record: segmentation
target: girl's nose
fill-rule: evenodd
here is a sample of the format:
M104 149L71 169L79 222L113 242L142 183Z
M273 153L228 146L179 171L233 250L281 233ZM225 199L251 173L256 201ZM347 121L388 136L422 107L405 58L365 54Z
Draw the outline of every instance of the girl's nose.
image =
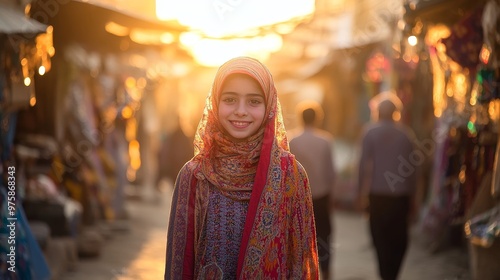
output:
M235 115L240 116L246 116L248 114L246 108L245 103L243 102L239 102L235 111Z

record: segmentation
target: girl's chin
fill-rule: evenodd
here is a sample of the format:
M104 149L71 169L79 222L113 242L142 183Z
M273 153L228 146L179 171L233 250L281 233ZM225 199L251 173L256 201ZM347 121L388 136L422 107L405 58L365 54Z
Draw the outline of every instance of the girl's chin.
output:
M234 142L243 142L247 140L248 139L250 138L248 137L235 137L231 135L229 135L231 140Z

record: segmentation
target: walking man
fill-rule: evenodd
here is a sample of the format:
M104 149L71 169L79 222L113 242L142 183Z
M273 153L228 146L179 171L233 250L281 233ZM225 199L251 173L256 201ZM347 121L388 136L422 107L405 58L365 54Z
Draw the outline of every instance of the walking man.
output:
M290 150L295 155L297 160L301 163L307 172L311 187L316 228L318 251L322 279L328 280L330 275L330 261L333 256L331 245L333 238L333 223L331 219L331 215L330 206L333 202L333 191L335 179L335 173L333 155L333 138L331 134L326 131L317 128L323 118L323 112L320 105L314 102L308 102L299 104L299 115L303 123L303 127L290 141Z
M397 279L406 252L408 240L409 217L416 185L416 170L418 166L412 165L415 150L414 145L414 135L411 129L397 122L402 105L398 97L392 93L381 93L371 102L375 102L372 110L376 109L378 117L377 121L366 128L362 140L361 158L359 164L359 202L364 196L368 196L368 208L370 232L377 256L379 273L382 280L393 280Z

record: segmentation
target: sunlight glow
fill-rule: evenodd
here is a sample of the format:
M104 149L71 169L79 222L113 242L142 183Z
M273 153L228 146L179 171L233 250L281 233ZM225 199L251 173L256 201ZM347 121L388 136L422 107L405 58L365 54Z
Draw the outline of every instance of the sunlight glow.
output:
M106 31L112 34L120 37L128 35L130 31L129 28L121 25L112 21L111 21L107 23L106 22L105 29Z
M182 1L164 0L156 0L156 11L157 17L161 20L176 20L183 25L199 31L210 37L219 37L228 36L241 33L251 29L275 24L309 16L314 12L315 6L315 0L254 0L250 1L236 0L214 0L210 1L202 0L186 0Z
M157 31L137 28L133 28L130 32L130 39L138 44L149 45L172 44L175 40L174 35L168 32Z
M156 16L161 20L176 21L192 30L181 34L179 39L183 47L187 49L199 64L211 67L218 66L228 59L238 56L251 56L261 60L266 60L272 52L278 51L282 46L282 40L281 35L290 33L300 21L310 18L315 11L315 0L254 0L250 1L236 0L187 0L183 1L163 0L156 0ZM164 42L169 42L170 38L166 37Z
M274 52L280 49L282 45L282 39L280 35L272 34L250 38L240 38L223 40L202 38L193 33L187 33L182 35L181 36L181 43L185 46L190 49L196 60L201 65L214 67L231 58L244 55L254 57L261 60L267 59L271 52Z

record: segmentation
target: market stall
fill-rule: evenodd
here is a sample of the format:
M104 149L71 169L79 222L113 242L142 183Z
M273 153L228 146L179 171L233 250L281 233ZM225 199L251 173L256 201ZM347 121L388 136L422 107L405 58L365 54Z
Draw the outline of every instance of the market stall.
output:
M496 173L498 172L498 145L500 113L499 92L500 71L499 64L499 24L500 8L498 1L421 1L416 4L408 5L405 19L408 25L407 35L416 37L423 42L420 47L429 58L432 66L434 112L436 123L430 143L433 148L433 170L426 198L427 203L422 219L422 228L436 252L451 246L463 246L467 240L470 246L471 271L474 279L494 279L499 276L498 265L494 263L498 258L499 249L498 210L499 205Z
M23 202L26 197L26 184L23 169L23 161L19 156L24 153L14 148L14 143L19 111L36 104L36 96L34 92L35 75L50 70L50 55L44 51L47 46L46 42L50 40L50 33L47 26L29 18L24 14L22 8L9 1L0 1L0 199L0 237L0 258L3 264L0 273L0 279L50 279L51 274L45 257L42 250L48 237L46 224L38 223L30 223L26 217Z

